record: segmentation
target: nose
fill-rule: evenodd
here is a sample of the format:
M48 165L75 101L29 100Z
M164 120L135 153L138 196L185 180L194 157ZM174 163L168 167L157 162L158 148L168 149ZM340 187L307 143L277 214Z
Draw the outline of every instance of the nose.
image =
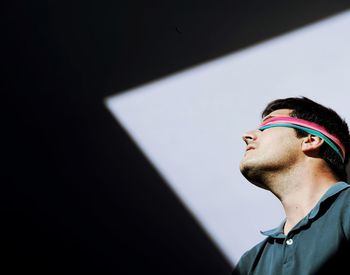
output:
M247 132L244 134L243 134L242 138L244 142L248 145L252 142L256 140L257 138L257 132L256 130L252 130L252 131Z

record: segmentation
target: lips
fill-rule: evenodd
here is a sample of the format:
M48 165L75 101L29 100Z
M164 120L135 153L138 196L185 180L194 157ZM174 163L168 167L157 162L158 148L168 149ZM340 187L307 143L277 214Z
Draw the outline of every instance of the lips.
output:
M246 152L250 150L254 150L256 148L254 146L250 145L248 145L246 149Z

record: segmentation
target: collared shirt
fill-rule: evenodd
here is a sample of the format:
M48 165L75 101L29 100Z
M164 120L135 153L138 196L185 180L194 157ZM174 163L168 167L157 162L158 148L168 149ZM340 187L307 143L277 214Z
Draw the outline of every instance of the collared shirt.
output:
M277 228L260 233L267 236L264 240L242 255L233 273L243 275L247 274L262 275L297 275L326 274L330 272L334 274L350 274L350 189L350 185L345 182L338 182L330 188L321 198L315 207L289 231L287 235L283 234L284 221ZM339 270L339 263L348 268L344 273L335 273L330 271L337 266Z

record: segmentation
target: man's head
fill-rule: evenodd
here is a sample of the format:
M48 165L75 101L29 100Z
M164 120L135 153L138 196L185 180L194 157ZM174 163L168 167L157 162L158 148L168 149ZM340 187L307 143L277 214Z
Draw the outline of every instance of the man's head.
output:
M324 128L327 133L337 138L344 145L345 155L343 160L339 153L336 152L338 146L326 141L319 136L311 134L300 127L296 129L285 127L268 128L265 130L255 130L247 133L243 138L248 145L246 154L241 162L240 168L242 173L249 179L259 181L260 177L267 171L279 171L282 169L287 170L302 157L306 155L316 158L323 159L333 173L335 177L341 180L347 180L346 167L349 157L350 136L348 127L345 121L333 110L317 103L305 97L294 97L292 98L278 99L270 102L262 112L262 117L264 121L270 117L292 117L313 125L319 125L319 128Z

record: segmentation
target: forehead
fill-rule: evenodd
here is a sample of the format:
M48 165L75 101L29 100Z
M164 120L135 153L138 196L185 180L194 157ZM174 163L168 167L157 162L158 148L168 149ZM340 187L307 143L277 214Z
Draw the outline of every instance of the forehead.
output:
M280 109L276 110L270 113L261 120L264 121L269 118L279 116L289 117L291 112L294 110L291 109Z

